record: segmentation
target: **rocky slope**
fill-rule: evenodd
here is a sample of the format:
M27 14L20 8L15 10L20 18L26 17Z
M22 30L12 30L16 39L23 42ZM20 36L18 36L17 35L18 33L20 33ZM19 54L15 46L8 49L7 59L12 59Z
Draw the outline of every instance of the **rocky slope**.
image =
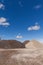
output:
M33 49L37 48L35 49L42 48L43 48L43 44L35 40L29 41L30 40L25 41L22 43L16 40L0 40L0 50L1 48L6 49L11 49L20 48L24 48Z
M14 40L1 40L0 43L0 48L9 49L10 49L13 48L11 49L16 48L23 48L24 47L22 43L18 41Z

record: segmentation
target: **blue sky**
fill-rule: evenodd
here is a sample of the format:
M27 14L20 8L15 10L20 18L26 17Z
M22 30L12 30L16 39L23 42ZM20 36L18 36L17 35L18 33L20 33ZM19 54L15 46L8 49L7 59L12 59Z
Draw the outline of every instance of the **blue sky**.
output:
M0 0L0 37L3 39L14 39L22 41L26 40L30 40L35 39L41 41L43 41L43 0Z

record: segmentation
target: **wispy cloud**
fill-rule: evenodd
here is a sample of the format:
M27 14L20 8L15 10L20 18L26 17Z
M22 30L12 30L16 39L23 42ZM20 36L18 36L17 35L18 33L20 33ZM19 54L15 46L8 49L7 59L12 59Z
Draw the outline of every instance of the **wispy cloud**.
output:
M43 6L41 5L37 5L33 7L36 9L39 9Z
M0 20L0 25L5 26L9 26L10 24L11 23L7 22L7 19L3 17L1 17Z
M22 38L23 38L23 37L20 33L15 37L19 39Z
M36 24L33 26L28 27L28 31L37 30L41 29L40 28L40 25Z
M0 9L3 9L4 11L5 7L4 4L0 3Z
M17 3L22 7L23 7L23 3L24 2L20 1Z
M4 0L1 0L2 3L4 3Z

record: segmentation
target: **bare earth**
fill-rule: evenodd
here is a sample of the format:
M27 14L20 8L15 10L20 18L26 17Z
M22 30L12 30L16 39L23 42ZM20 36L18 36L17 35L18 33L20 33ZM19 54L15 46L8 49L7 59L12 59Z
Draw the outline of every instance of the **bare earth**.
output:
M43 49L0 49L0 65L43 65Z

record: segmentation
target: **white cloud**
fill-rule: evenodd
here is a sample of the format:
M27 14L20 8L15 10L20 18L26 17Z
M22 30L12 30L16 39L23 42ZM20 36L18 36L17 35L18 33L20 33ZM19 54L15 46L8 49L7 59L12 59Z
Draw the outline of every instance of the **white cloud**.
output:
M7 26L11 25L7 22L3 22L5 23L0 23L0 25Z
M0 20L0 25L5 26L9 26L10 24L11 23L7 22L7 19L3 17L1 17Z
M40 29L40 25L34 24L36 25L28 27L28 29L29 31L34 30L39 30Z
M20 33L15 37L17 38L20 39L18 38L23 38L23 37Z
M16 38L22 38L22 36L17 35Z
M0 3L0 9L3 9L4 11L5 7L4 4Z
M6 18L2 17L1 16L0 21L1 23L6 22Z
M43 6L40 5L37 5L33 8L38 9L39 9Z

